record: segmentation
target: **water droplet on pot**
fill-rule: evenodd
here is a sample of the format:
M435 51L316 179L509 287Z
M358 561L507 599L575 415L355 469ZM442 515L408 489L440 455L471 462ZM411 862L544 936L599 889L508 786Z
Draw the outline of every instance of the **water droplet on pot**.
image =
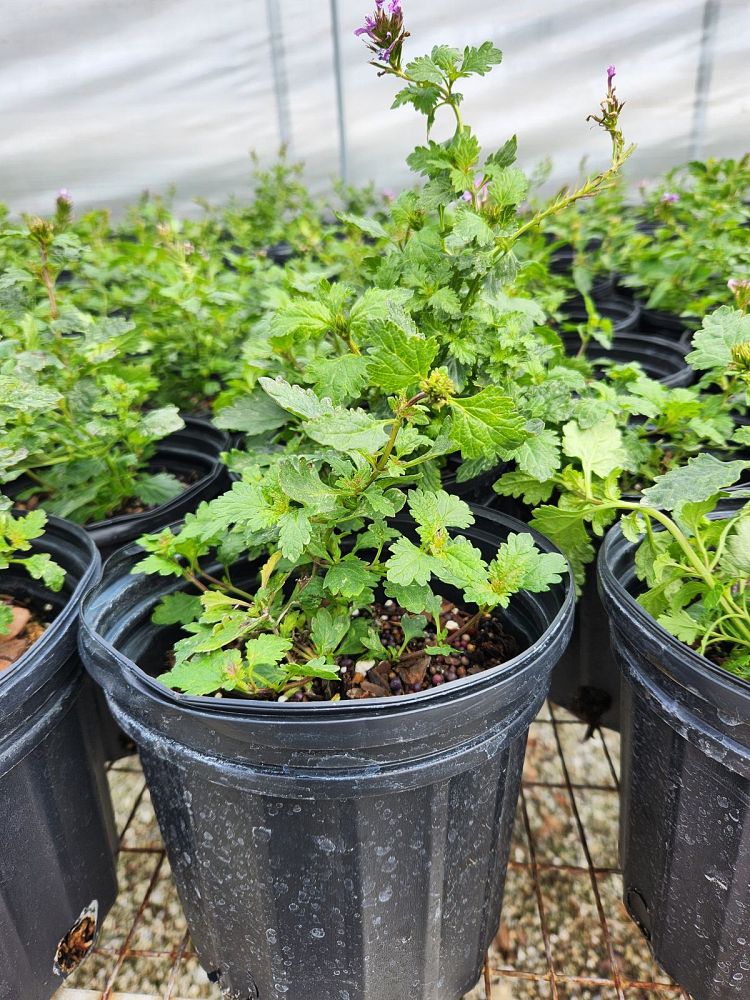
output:
M315 927L311 929L310 934L313 938L320 939L325 938L325 930L321 927Z
M266 843L270 841L272 833L269 828L261 827L253 827L253 839L259 843Z
M330 854L335 852L335 843L329 838L323 836L315 838L315 842L318 848L324 853Z
M392 888L389 886L384 889L379 893L378 898L380 902L385 903L389 901L392 898L393 892Z
M267 940L271 945L276 944L278 940L277 931L273 928L268 928L266 931L266 936Z
M707 881L718 885L722 889L726 891L728 888L728 880L726 876L715 867L710 867L705 871L704 875Z

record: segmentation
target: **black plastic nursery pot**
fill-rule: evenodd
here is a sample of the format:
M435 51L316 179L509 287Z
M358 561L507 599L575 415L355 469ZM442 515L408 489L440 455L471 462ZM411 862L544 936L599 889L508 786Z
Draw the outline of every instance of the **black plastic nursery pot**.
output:
M85 591L99 578L100 558L92 541L81 528L51 517L44 535L32 543L35 552L48 552L67 572L64 590L55 595L21 571L3 570L0 576L1 592L51 608L55 619L31 648L0 675L0 967L0 1000L48 1000L93 946L100 925L114 901L117 889L114 860L116 841L113 816L93 706L93 686L82 667L76 644L78 610Z
M209 420L197 417L184 417L185 427L163 439L159 444L151 464L152 468L192 478L185 490L173 499L141 513L121 515L86 524L86 531L91 535L105 560L115 550L145 534L154 532L194 511L202 501L213 499L230 488L231 484L227 470L220 460L221 453L229 446L229 438L225 433L212 425Z
M695 377L694 372L685 359L690 348L678 342L660 338L640 329L616 333L609 349L596 342L591 342L587 345L586 356L595 366L606 361L624 365L637 363L646 374L669 388L685 387L691 384ZM580 346L580 341L576 334L564 331L561 337L568 353L575 356Z
M597 589L596 564L592 563L587 568L583 587L575 605L573 627L569 644L561 655L552 672L549 696L554 703L570 712L591 726L603 726L618 732L620 728L620 674L611 646L609 620ZM531 517L532 510L520 500L493 494L486 501L489 508L524 521ZM593 539L596 548L599 540Z
M693 325L687 320L675 314L663 311L650 309L643 307L641 310L640 327L645 331L667 340L677 341L683 344L689 345L694 332L694 326L699 324L699 320Z
M615 334L633 330L637 327L641 311L640 305L633 300L614 295L598 300L596 304L597 313L603 318L611 320L613 330ZM562 304L560 310L566 322L577 324L587 324L588 316L583 300L579 297L573 297Z
M524 651L512 660L473 677L409 696L310 705L179 696L153 680L176 633L150 624L150 609L171 586L161 578L128 575L139 553L133 546L116 554L106 566L102 582L86 599L80 646L90 672L105 689L114 714L139 745L144 768L195 948L211 979L233 1000L282 996L295 1000L392 1000L403 997L457 1000L478 980L486 950L498 927L508 855L528 728L547 693L550 671L570 636L573 602L570 580L543 595L517 595L507 613L506 627L518 636ZM510 519L477 510L477 524L465 534L489 556L508 530L528 530Z
M637 586L633 565L634 547L615 526L607 535L598 558L601 594L610 617L613 647L622 672L622 797L620 847L626 906L649 940L658 963L697 1000L725 1000L750 996L750 685L708 661L661 628L634 599Z
M174 499L141 513L122 515L87 524L84 528L94 540L103 558L108 558L114 551L145 534L157 532L196 509L201 502L213 499L232 487L229 473L219 457L229 444L229 437L205 419L197 417L184 417L185 427L162 440L151 463L152 468L190 477L194 480ZM107 760L116 760L133 752L133 746L114 721L98 688L96 694L96 706L102 740Z

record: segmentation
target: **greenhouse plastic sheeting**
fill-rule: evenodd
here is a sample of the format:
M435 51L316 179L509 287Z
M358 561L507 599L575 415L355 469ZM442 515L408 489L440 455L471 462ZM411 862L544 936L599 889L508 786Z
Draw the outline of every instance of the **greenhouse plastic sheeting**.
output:
M215 199L248 191L251 150L270 163L284 142L294 157L306 161L308 180L321 191L342 171L355 183L372 179L384 189L405 180L404 156L424 134L423 120L410 109L388 110L395 81L379 79L354 31L373 2L363 0L3 0L0 24L0 197L16 211L44 211L58 188L69 188L78 206L122 205L146 189L163 192L174 186L181 210L197 196ZM403 0L409 30L406 56L421 54L440 41L459 46L491 39L505 52L504 65L466 87L466 116L487 149L518 133L522 165L532 167L550 155L555 185L576 177L583 157L592 168L606 163L608 141L584 120L603 97L607 65L617 64L619 95L627 101L624 122L626 137L640 144L628 172L634 184L694 155L736 155L748 145L750 0L443 0Z

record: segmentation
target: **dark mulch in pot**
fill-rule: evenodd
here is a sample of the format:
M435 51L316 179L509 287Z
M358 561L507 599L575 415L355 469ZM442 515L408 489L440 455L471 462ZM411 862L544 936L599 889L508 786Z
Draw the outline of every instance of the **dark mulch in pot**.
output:
M316 678L309 687L295 692L285 700L296 702L308 702L400 696L420 692L476 674L512 659L520 650L516 638L506 632L498 614L477 617L444 600L442 607L441 624L449 630L446 642L456 649L452 653L429 655L423 651L435 643L435 631L431 621L426 627L425 637L412 639L399 660L384 659L379 661L367 652L354 656L339 656L336 660L341 672L341 681L327 681ZM371 606L372 625L378 631L381 643L387 648L399 649L403 641L401 621L406 612L391 599ZM251 695L254 700L279 701L279 693L268 690ZM167 670L173 666L173 653L167 653Z

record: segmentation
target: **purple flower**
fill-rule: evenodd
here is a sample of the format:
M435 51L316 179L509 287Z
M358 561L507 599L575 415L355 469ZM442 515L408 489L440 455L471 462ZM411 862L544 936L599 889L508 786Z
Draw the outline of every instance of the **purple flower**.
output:
M475 179L476 199L480 205L486 202L489 196L488 189L488 183L483 181L482 177L480 176ZM467 191L461 196L463 201L467 202L471 202L473 197L472 192Z
M375 19L369 15L365 17L365 25L355 30L355 35L360 36L366 33L369 37L374 38L374 32L376 25Z
M67 188L62 188L57 192L56 200L64 202L68 204L72 204L72 196Z
M614 78L616 74L616 69L614 65L610 65L607 70L608 82L608 86L611 91Z
M368 47L375 55L379 62L391 64L395 66L399 65L403 43L408 35L403 26L403 13L400 0L375 0L376 4L374 13L365 17L364 25L355 30L355 36L364 37Z
M733 278L728 281L727 285L730 290L735 293L743 291L746 289L750 289L750 279L739 279Z
M676 203L680 201L680 195L676 193L672 192L667 192L661 196L661 202L664 204L672 204Z

